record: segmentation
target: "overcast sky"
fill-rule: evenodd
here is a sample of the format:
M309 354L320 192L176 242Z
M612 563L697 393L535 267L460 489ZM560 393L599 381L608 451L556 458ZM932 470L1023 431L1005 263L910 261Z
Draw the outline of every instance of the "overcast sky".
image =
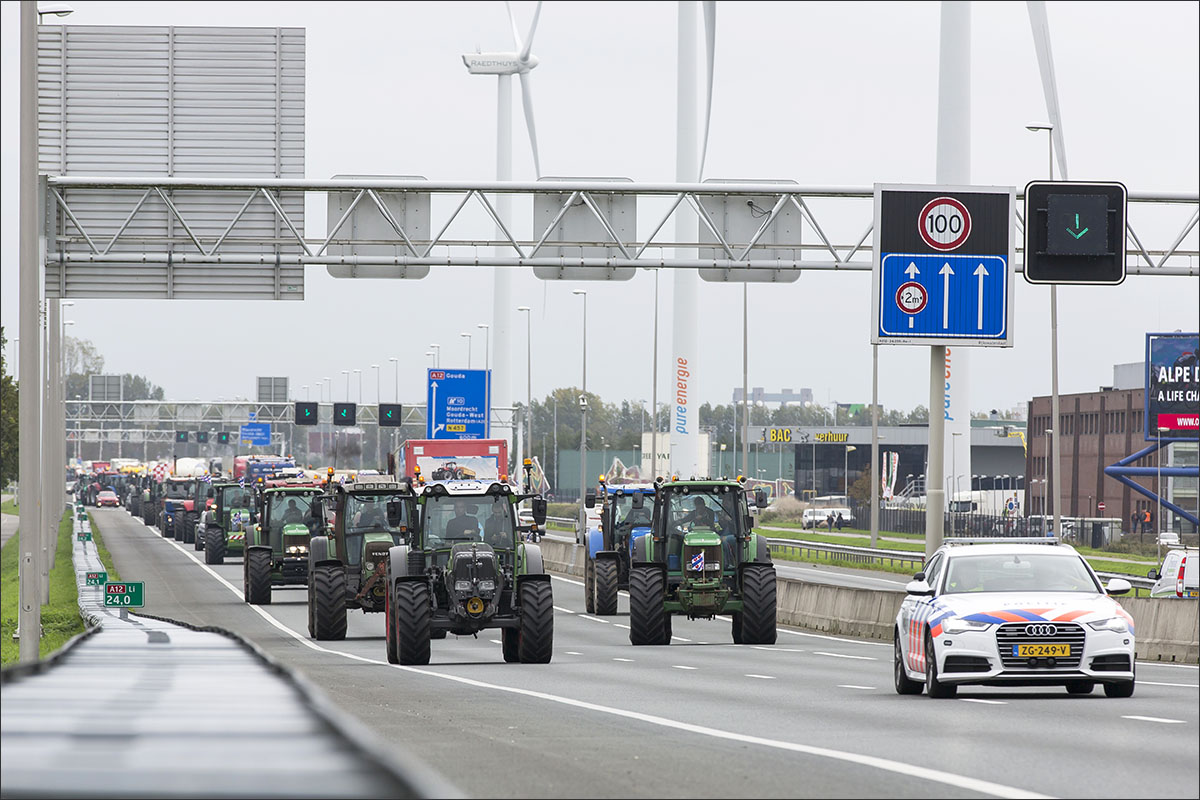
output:
M868 186L875 182L933 183L935 169L939 7L937 3L779 3L719 2L713 117L705 177L793 180L803 185ZM420 174L432 179L494 180L496 79L466 74L461 53L512 49L503 3L116 3L75 1L70 25L302 26L307 30L307 178L324 180L335 174ZM175 399L253 396L255 375L289 375L297 400L323 376L335 376L336 400L345 391L341 369L363 369L365 403L376 399L371 364L383 364L383 400L392 399L392 357L401 358L400 401L423 401L427 346L440 342L443 366L466 366L466 342L458 333L492 321L488 271L435 271L423 281L339 281L310 266L304 303L79 300L67 313L74 334L96 342L110 371L144 373ZM1071 178L1115 179L1138 191L1196 191L1200 183L1200 22L1197 3L1069 3L1048 4ZM541 63L532 74L542 169L546 175L623 176L642 181L672 181L675 169L676 3L547 2L533 48ZM750 286L750 384L773 391L811 387L819 401L870 401L870 273L805 272L795 284ZM973 4L972 183L1018 186L1045 176L1047 137L1024 126L1047 118L1025 3ZM1112 364L1143 360L1145 332L1198 329L1200 278L1130 277L1119 287L1067 287L1059 291L1061 393L1084 392L1112 383ZM628 283L589 283L589 388L608 400L650 398L654 275L644 272ZM971 359L971 409L1011 408L1050 391L1048 288L1017 279L1013 349L977 349ZM514 278L513 305L533 306L534 396L580 380L579 282L543 282L522 273ZM17 334L18 4L5 2L2 14L2 318L9 340ZM741 380L741 285L704 283L701 289L702 400L727 403ZM881 347L880 401L905 410L928 402L928 350L924 347ZM1134 206L1130 217L1148 247L1169 245L1190 213L1181 206L1150 219ZM518 90L514 88L514 178L534 178ZM869 221L862 211L827 220L836 242L848 244ZM515 325L513 392L525 396L525 325ZM671 281L662 280L661 357L670 357ZM524 32L534 3L513 4ZM309 235L322 235L324 215L308 214ZM483 365L482 337L476 334L473 366ZM278 342L279 329L304 333Z

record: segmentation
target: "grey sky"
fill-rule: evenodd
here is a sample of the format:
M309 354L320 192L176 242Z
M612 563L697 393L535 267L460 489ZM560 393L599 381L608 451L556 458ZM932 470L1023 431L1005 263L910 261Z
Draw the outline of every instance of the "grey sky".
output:
M938 3L815 4L719 2L714 108L705 177L795 180L803 185L869 185L874 182L931 183L935 175ZM495 174L495 78L467 75L460 53L511 49L503 3L76 3L71 25L106 24L304 26L307 30L307 178L324 179L336 174L420 174L431 178L491 180ZM364 402L376 399L371 364L383 364L383 400L392 398L392 356L401 358L400 400L423 401L427 345L440 342L443 366L466 366L465 330L475 333L473 366L483 365L481 324L492 321L487 270L438 271L423 281L335 281L320 267L309 267L304 303L76 301L73 333L96 342L112 371L145 373L176 399L252 396L254 375L289 374L298 399L323 376L333 376L337 400L345 393L341 369L364 370ZM1131 190L1196 191L1200 181L1200 22L1197 3L1050 3L1049 9L1071 178L1122 180ZM533 48L542 63L532 74L542 166L546 175L617 176L670 182L675 170L675 3L547 3ZM806 273L793 285L750 287L751 386L812 388L820 401L870 401L870 273ZM1046 174L1046 137L1023 127L1046 116L1025 3L974 3L972 183L1018 186ZM1142 360L1146 331L1198 328L1200 278L1131 277L1120 287L1070 287L1059 291L1061 392L1089 391L1111 382L1111 364ZM646 273L625 284L589 283L589 388L608 400L650 398L653 275ZM977 349L971 360L971 409L1008 408L1049 391L1048 290L1017 279L1013 349ZM534 396L580 381L579 283L541 282L523 273L514 279L513 304L534 307ZM2 315L9 338L17 334L17 196L18 4L2 4ZM741 380L741 286L705 283L702 287L703 400L726 403ZM924 347L881 347L881 403L905 409L928 402L928 350ZM1145 239L1167 246L1187 217L1182 210L1149 220L1133 209L1132 221ZM534 178L518 91L514 90L514 177ZM524 324L514 318L513 396L524 397ZM661 355L670 356L671 276L662 281ZM866 217L862 213L830 224L836 242L858 237ZM524 31L534 3L513 4ZM323 215L309 214L310 232L324 227ZM207 336L218 342L210 355L202 343Z

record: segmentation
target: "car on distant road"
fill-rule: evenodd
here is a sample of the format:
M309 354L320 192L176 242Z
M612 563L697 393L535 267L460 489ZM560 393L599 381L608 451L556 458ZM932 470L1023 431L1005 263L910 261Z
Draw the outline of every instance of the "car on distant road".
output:
M97 497L97 507L103 507L108 506L115 507L119 507L119 501L115 492L110 490L102 490Z
M1160 567L1149 571L1147 576L1156 582L1150 590L1150 597L1175 598L1200 598L1200 549L1192 547L1174 547L1167 552Z
M1106 587L1074 547L1041 537L1020 539L964 539L942 545L906 587L907 595L898 613L894 633L894 684L898 694L920 694L923 689L933 698L953 697L964 684L1001 684L1021 686L1062 685L1071 695L1087 695L1100 683L1108 697L1130 697L1135 685L1133 618L1111 597L1132 590L1128 580L1114 577Z

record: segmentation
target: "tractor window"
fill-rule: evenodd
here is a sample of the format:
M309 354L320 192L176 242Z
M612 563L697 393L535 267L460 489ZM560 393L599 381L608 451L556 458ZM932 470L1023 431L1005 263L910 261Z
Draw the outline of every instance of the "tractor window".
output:
M271 532L281 531L285 525L294 524L304 524L312 531L320 530L315 526L315 521L312 515L312 495L284 493L275 493L270 495L269 519Z
M165 484L165 490L164 494L165 498L182 500L191 498L192 494L193 484L189 482L169 482Z
M653 498L648 495L642 508L638 509L633 508L633 494L626 494L618 497L613 497L610 501L614 506L613 515L614 525L618 528L625 526L630 528L637 527L650 526L653 507Z
M229 509L248 508L249 504L248 491L241 486L226 488L222 493L221 498L221 502L224 509Z
M513 516L511 503L504 496L443 496L428 497L424 506L424 527L426 547L434 549L449 548L455 543L471 541L483 541L497 549L512 549L514 540Z
M386 511L388 501L400 501L402 507L408 509L402 495L380 494L351 494L346 497L345 508L346 521L345 528L346 533L364 533L374 531L383 531L398 534L400 529L389 524ZM408 527L407 511L399 523L403 526Z

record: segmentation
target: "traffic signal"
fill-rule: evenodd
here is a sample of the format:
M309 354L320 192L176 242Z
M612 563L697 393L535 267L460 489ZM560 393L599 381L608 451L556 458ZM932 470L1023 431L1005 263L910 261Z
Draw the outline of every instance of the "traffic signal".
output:
M187 443L189 440L189 433L186 431L175 431L175 443Z
M231 443L232 438L232 434L226 431L222 431L217 433L217 441L219 444L226 445Z
M207 444L209 439L209 433L206 431L199 431L196 435L196 439L198 443L203 444Z
M356 418L356 403L334 403L334 424L341 426L351 426L355 424Z
M1126 273L1126 248L1125 243L1127 192L1123 184L1116 182L1097 182L1033 181L1025 188L1025 209L1024 276L1029 283L1117 285L1124 281Z
M318 403L314 402L295 402L295 425L314 425L318 424Z
M378 410L378 423L380 427L397 427L401 426L402 410L401 404L394 404L380 403Z

